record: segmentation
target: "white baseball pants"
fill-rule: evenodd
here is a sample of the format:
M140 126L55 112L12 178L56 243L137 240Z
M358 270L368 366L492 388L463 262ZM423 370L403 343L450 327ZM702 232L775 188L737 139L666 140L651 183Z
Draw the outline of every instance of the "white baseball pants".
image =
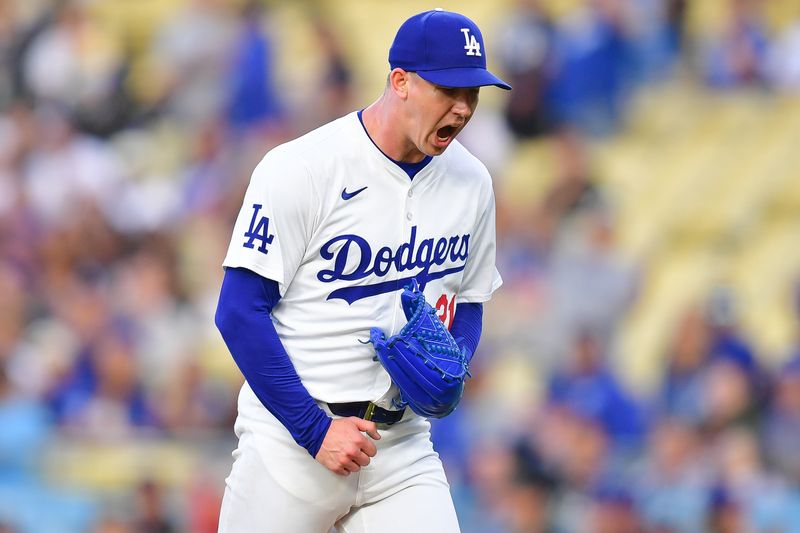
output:
M458 533L460 529L441 462L430 441L429 423L409 410L401 421L387 429L379 430L382 438L376 442L377 454L366 467L348 476L340 476L329 471L295 443L287 429L265 409L267 416L257 421L239 416L235 428L240 442L233 454L234 463L226 484L219 525L220 533L373 533Z

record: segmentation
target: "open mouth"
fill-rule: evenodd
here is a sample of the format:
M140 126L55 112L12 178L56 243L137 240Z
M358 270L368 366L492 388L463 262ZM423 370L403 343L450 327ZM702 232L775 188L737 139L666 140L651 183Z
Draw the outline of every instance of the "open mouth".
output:
M446 141L450 139L455 132L457 128L455 126L447 125L449 126L444 126L438 129L436 134L439 141Z

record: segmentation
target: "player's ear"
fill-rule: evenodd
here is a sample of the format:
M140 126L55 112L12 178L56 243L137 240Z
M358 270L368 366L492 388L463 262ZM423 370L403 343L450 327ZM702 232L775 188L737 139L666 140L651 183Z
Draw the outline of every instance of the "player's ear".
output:
M409 84L410 82L411 73L399 68L394 68L389 75L388 83L390 90L402 99L406 99L408 95Z

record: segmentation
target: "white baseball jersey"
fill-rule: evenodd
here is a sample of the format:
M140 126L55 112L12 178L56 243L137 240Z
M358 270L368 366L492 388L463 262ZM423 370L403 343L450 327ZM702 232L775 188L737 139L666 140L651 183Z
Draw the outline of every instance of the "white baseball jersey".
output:
M401 288L415 276L423 288L426 297L449 327L457 302L485 302L502 283L495 266L495 209L491 178L485 166L455 141L412 179L377 148L366 133L355 112L271 150L255 169L234 228L224 267L243 267L279 283L282 298L273 310L273 323L305 387L315 399L328 402L374 401L389 408L394 392L389 376L374 359L374 347L368 341L370 327L378 326L389 336L396 333L406 322L400 303ZM258 419L259 402L245 382L239 407Z

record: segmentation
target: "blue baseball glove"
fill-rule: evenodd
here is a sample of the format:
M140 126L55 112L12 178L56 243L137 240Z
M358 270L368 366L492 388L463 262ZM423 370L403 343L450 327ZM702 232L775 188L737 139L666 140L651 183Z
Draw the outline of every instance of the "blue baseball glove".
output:
M387 339L384 333L378 327L370 330L370 341L375 347L377 360L382 364L400 390L400 405L408 405L415 413L426 417L441 418L451 413L456 407L463 393L466 377L470 376L464 353L437 315L435 310L425 299L415 279L410 286L406 286L401 296L401 300L407 323L398 334Z

